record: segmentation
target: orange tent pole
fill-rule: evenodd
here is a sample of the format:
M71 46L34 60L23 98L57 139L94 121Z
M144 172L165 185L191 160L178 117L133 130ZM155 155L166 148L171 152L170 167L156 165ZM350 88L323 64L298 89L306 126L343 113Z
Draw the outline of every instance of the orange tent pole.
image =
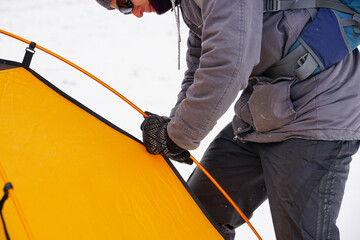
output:
M60 60L64 62L78 70L91 78L112 92L123 100L135 109L145 117L148 117L148 115L122 95L104 82L99 79L93 75L66 59L47 49L39 45L36 45L36 49L37 48ZM32 42L30 41L13 34L0 29L0 33L9 36L25 43L29 44Z
M149 116L147 114L126 98L121 94L105 83L93 75L73 63L62 57L54 53L49 50L38 45L36 45L37 48L53 56L75 68L91 78L106 88L119 97L131 106L146 118ZM245 215L231 198L221 186L217 182L206 170L193 156L190 156L191 159L203 172L213 183L230 203L252 230L259 240L263 240L258 233L249 221ZM0 33L1 33L19 40L28 44L32 42L22 38L13 34L0 29Z

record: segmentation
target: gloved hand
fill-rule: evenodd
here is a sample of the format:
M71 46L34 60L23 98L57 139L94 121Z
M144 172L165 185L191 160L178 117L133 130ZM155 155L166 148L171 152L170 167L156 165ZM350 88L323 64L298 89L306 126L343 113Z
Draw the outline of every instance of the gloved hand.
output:
M149 116L145 119L141 125L141 129L143 132L143 141L147 151L152 154L159 154L182 163L186 163L191 165L193 162L190 158L190 153L186 150L178 146L172 141L168 135L167 130L167 126L171 119L167 117L150 114L146 112Z

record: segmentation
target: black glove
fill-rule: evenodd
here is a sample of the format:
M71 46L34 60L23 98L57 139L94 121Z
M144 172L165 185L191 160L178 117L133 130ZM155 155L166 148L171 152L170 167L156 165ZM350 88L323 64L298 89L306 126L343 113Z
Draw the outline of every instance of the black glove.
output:
M146 118L141 125L141 129L143 132L143 141L147 151L152 154L159 154L182 163L186 163L191 165L193 162L190 158L190 153L186 150L178 146L172 141L168 135L167 130L167 126L170 120L170 118L162 116L155 115L149 114L149 117Z

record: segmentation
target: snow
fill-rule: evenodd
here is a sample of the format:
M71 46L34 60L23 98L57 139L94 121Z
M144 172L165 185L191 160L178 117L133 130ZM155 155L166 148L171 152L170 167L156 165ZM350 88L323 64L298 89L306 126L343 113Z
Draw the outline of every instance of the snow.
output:
M33 41L71 61L96 76L119 92L143 110L150 111L162 115L168 115L175 102L186 67L185 60L187 29L185 25L181 22L181 70L177 71L177 33L174 13L169 12L162 16L147 14L141 19L131 16L125 16L116 11L107 11L98 5L95 0L79 0L75 1L67 0L54 1L42 0L0 0L0 29L10 32L28 40ZM140 124L144 118L122 100L83 74L37 49L30 67L74 98L81 102L110 121L141 140ZM360 207L357 201L360 195L359 154L354 157L340 215L337 221L341 231L342 239L356 239L360 232L356 219L360 213ZM250 221L265 240L275 239L269 207L266 201L255 213ZM14 40L4 35L0 35L0 58L21 62L26 44ZM190 152L199 161L205 149L212 139L232 118L233 110L231 106L214 129L197 150ZM237 229L237 239L257 239L248 226L244 225ZM195 166L182 165L175 162L174 164L185 180L188 178Z

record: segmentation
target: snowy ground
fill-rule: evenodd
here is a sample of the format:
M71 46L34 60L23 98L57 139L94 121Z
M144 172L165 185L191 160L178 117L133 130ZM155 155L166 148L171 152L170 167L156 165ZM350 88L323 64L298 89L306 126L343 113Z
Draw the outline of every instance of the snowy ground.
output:
M170 12L162 16L151 14L145 15L142 19L138 19L133 16L124 16L116 11L107 11L99 6L94 0L61 0L57 1L39 0L0 0L0 28L32 41L58 54L80 66L110 85L142 109L163 115L167 115L175 102L186 65L184 59L186 45L187 30L185 25L181 24L181 35L183 40L181 48L181 70L177 71L177 40L176 27L174 15ZM31 66L36 71L70 95L115 124L141 140L141 132L139 127L143 119L141 115L131 108L121 100L100 86L92 80L55 59L37 50ZM342 235L342 239L357 239L360 233L357 220L360 213L360 207L358 203L360 184L360 153L354 159L340 215L338 221ZM268 203L266 201L253 216L251 222L265 240L275 240ZM0 58L22 61L25 45L6 36L0 35ZM212 132L192 154L196 159L200 160L203 152L211 140L222 127L231 120L233 111L231 107ZM257 239L245 224L237 230L237 239ZM185 180L195 167L174 164Z

